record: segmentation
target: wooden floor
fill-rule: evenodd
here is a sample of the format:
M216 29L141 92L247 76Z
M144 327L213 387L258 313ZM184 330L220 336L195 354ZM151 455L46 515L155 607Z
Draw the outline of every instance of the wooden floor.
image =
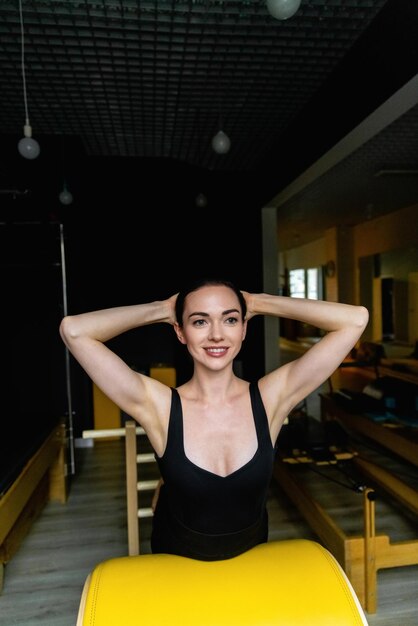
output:
M18 552L6 567L3 593L0 597L0 626L75 626L82 588L87 575L97 563L108 558L127 554L124 440L96 441L93 447L76 448L76 476L71 480L70 494L67 504L49 503L34 524ZM418 626L418 565L384 570L378 572L378 612L367 616L370 626ZM328 475L328 480L312 471L307 471L306 478L329 512L345 532L362 533L362 513L361 496L340 485L341 475L336 481ZM270 523L270 539L307 538L317 540L306 523L288 499L276 486L272 485L268 503ZM377 532L388 533L393 541L418 539L418 526L416 517L406 515L391 503L377 499ZM142 552L149 552L150 520L144 520L141 524ZM314 394L308 398L309 413L318 413L318 396ZM301 579L301 593L306 582ZM418 481L416 470L413 479Z

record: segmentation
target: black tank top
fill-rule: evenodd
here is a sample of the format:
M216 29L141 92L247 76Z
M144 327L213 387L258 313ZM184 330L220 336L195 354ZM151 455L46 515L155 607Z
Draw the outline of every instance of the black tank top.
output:
M187 458L184 448L182 407L180 397L176 389L172 388L172 399L166 448L162 457L156 457L164 483L161 489L154 516L151 544L153 552L162 552L182 555L203 560L216 560L233 557L259 543L267 541L268 529L266 502L272 474L275 450L271 442L267 417L257 384L251 382L249 389L258 443L254 456L245 464L227 476L223 477L199 467Z

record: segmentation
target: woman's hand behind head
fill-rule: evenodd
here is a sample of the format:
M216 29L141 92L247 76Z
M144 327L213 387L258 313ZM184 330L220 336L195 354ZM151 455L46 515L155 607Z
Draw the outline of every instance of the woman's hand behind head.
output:
M167 322L173 325L177 322L176 316L176 312L175 307L178 294L178 292L167 299L166 302L168 306L167 318ZM181 319L180 322L181 324Z
M245 291L241 290L241 292L245 300L247 309L245 318L247 321L249 320L257 314L254 310L253 305L253 294L250 293Z

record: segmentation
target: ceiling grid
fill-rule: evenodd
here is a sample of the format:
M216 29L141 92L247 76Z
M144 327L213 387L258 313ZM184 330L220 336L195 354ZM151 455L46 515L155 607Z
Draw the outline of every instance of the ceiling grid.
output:
M333 97L344 88L344 82L335 82L340 70L345 70L347 57L357 50L386 10L388 17L380 22L394 38L377 45L376 32L364 64L375 58L377 67L387 42L394 45L403 35L395 31L409 22L402 14L417 15L417 2L409 0L303 0L295 16L282 22L269 15L265 0L22 0L25 41L25 63L29 114L34 137L78 137L88 157L168 158L203 170L253 176L269 171L274 185L289 182L321 155L312 148L327 150L328 136L351 123L351 119L364 106L364 119L371 111L363 95L368 88L377 97L377 74L350 80L356 91L328 112L326 99L318 99L334 83ZM20 138L24 121L21 63L21 37L18 0L0 2L0 136ZM399 135L392 127L390 155L382 142L367 153L356 153L364 179L355 201L388 210L394 206L384 196L368 200L374 187L383 188L383 181L369 181L375 160L394 168L397 160L393 147L399 144L399 164L417 165L417 146L408 129L416 126L416 107L408 114L408 123ZM293 213L293 220L316 204L324 183L323 175L306 195L301 191L288 201L287 213ZM332 175L342 177L330 183L330 199L323 199L324 213L334 204L336 194L354 173L351 162L347 160L347 176L343 164L336 165ZM394 59L381 69L383 75L413 64L418 37L409 38L410 59ZM221 127L232 141L228 154L215 154L210 141ZM0 168L0 185L7 184L7 161Z

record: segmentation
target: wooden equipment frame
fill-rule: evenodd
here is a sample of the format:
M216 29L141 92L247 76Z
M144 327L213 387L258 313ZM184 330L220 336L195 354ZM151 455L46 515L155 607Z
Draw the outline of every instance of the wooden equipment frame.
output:
M320 504L308 492L295 477L289 468L289 464L278 458L275 463L273 476L304 517L312 529L341 565L346 573L363 607L370 613L375 613L377 609L377 573L379 569L418 564L418 540L391 543L388 535L376 535L375 526L375 506L373 489L365 489L363 501L363 520L364 532L363 536L348 537ZM353 462L370 478L396 497L413 512L418 513L418 493L375 464L354 457Z
M124 427L104 429L96 429L83 431L83 438L103 439L125 437L126 488L127 510L128 548L128 552L129 556L140 555L140 543L139 518L152 517L153 513L152 508L139 508L139 492L144 491L154 490L158 487L159 479L138 481L138 464L152 462L156 464L155 458L153 453L138 454L137 436L146 436L144 429L138 425L134 420L127 420Z
M333 399L331 395L320 393L321 413L321 420L326 421L335 419L350 430L354 431L375 441L379 444L411 463L418 466L418 436L411 438L411 433L404 428L388 428L380 423L376 423L362 415L350 413L339 406Z
M66 433L65 424L59 424L48 436L29 460L11 486L0 499L0 593L3 587L5 566L15 553L26 535L33 521L43 508L47 500L57 501L63 503L67 502L68 492L66 473Z
M152 508L140 508L138 494L142 491L147 491L151 490L155 491L158 487L159 480L150 480L138 481L138 464L143 463L156 463L155 458L153 453L138 454L137 436L146 436L145 431L132 420L128 420L125 425L126 479L127 501L128 552L130 556L140 555L140 542L139 519L153 516L153 512Z

